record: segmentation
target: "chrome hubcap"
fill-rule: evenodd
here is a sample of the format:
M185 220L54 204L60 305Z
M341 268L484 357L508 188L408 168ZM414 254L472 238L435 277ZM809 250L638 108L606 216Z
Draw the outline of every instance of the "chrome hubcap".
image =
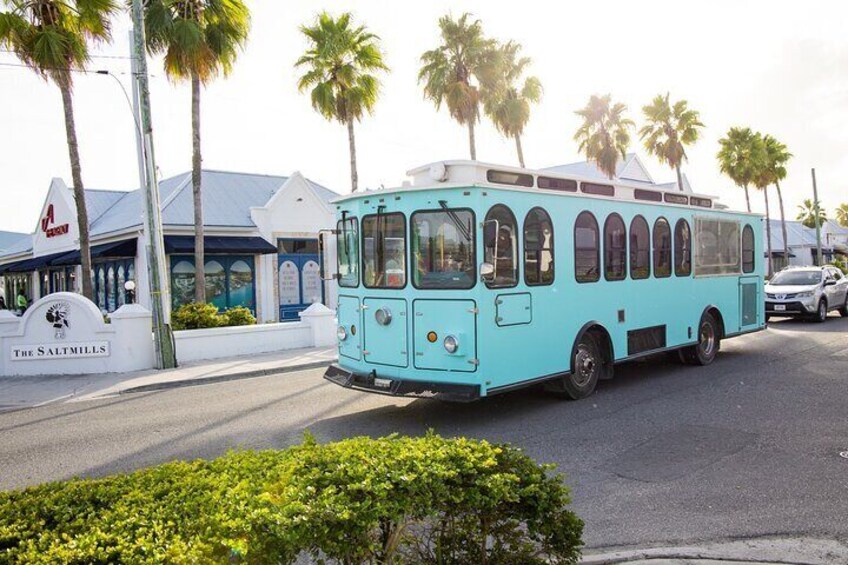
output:
M711 356L715 347L715 332L713 327L710 323L705 323L701 326L699 338L699 346L703 355L707 357Z
M574 383L578 386L582 387L589 383L592 379L594 374L598 367L598 362L590 348L583 344L579 344L575 360L575 368Z

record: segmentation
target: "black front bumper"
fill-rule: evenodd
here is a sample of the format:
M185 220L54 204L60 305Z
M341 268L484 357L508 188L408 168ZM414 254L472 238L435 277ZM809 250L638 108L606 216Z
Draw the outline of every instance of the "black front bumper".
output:
M457 402L471 402L480 398L480 385L457 384L393 379L378 376L375 370L367 374L352 373L334 364L328 367L324 375L324 379L346 388L391 396L422 398L435 398Z

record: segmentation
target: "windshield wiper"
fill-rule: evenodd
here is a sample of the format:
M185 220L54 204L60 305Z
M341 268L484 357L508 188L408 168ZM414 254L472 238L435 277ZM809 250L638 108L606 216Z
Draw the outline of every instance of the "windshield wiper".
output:
M446 200L439 200L439 205L448 216L456 228L465 239L467 241L471 241L471 228L463 224L454 211L448 208Z

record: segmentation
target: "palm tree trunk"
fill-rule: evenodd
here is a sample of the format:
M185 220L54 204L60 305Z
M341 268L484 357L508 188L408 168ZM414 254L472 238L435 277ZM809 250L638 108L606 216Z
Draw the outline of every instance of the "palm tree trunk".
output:
M353 119L349 119L347 123L350 153L350 160L351 182L352 192L356 192L358 189L358 176L357 167L356 150Z
M193 150L192 159L192 180L194 215L195 247L195 303L206 303L205 282L205 262L204 231L201 184L202 172L201 166L202 160L201 151L200 94L201 85L199 78L195 72L191 76L192 98L192 105L191 109Z
M745 196L746 200L747 210L750 214L751 210L751 206L750 203L748 186L744 184L743 189L744 187Z
M60 81L59 86L62 97L65 119L66 134L70 160L74 198L76 206L82 271L80 284L83 296L93 301L92 276L90 249L89 226L84 187L82 179L78 143L75 130L75 124L72 100L71 86L68 81Z
M764 194L766 215L766 232L767 254L767 271L769 280L773 276L772 261L771 231L768 191L768 185L763 190Z
M782 233L784 248L784 257L788 265L789 257L789 252L785 217L783 200L782 199L782 193L779 184L779 182L775 182L779 203L781 222Z
M684 191L683 179L682 178L681 168L679 166L675 167L677 177L678 185L678 190L680 191Z
M520 135L515 135L516 146L518 157L519 163L521 168L526 168L524 158L523 151L521 143Z
M470 152L470 156L471 160L476 160L476 148L475 129L474 120L472 119L468 121L469 138Z

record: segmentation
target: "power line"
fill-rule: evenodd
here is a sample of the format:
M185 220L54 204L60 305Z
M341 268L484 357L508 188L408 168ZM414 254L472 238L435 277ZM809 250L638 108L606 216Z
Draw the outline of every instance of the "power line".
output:
M134 58L130 56L114 55L89 55L90 58L101 59L110 59L127 60L131 60ZM0 53L17 54L12 50L0 49Z
M71 72L83 74L114 74L129 75L132 73L121 71L116 72L101 70L93 70L69 68L51 67L40 67L36 69L28 65L16 63L12 63L0 62L0 67L8 67L21 68L33 70L41 70L50 71L54 70Z

